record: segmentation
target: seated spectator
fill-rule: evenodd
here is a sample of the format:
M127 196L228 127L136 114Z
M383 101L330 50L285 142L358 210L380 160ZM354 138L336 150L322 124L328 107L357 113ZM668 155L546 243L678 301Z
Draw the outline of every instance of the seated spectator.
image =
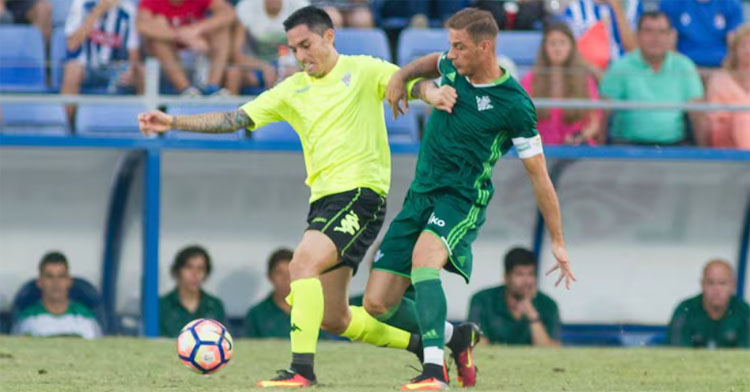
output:
M600 84L600 93L605 99L632 101L646 103L683 103L700 100L703 96L703 88L700 77L693 62L683 55L670 51L673 33L666 15L658 11L644 13L639 21L637 37L640 49L629 53L609 67ZM685 139L686 133L684 114L682 110L623 110L614 112L611 131L611 136L614 143L651 144L672 145L681 143ZM690 122L696 135L701 134L701 119L697 113L690 113Z
M707 86L707 100L712 103L721 104L739 104L750 105L750 24L745 24L732 35L723 69L712 73ZM750 149L750 112L707 112L707 134L704 140L705 144L721 148L727 148Z
M45 43L49 43L52 30L52 3L48 0L0 0L0 23L32 24L42 33Z
M178 51L187 48L199 54L208 56L211 64L204 93L209 94L223 93L220 87L226 69L230 48L230 28L235 17L234 10L226 0L141 0L139 7L137 25L138 31L145 37L147 51L158 58L167 77L177 91L184 95L193 96L198 95L202 92L192 85L181 63Z
M474 7L491 12L501 30L541 30L547 22L548 15L543 1L533 0L475 0Z
M335 28L349 27L352 28L370 28L374 27L374 17L370 5L370 0L312 0L312 4L323 9L328 13L332 20Z
M600 67L620 58L624 54L637 48L637 41L633 29L642 12L642 5L640 0L573 0L566 9L564 18L578 40L595 30L597 26L601 23L606 34L606 38L609 42L605 44L609 51L600 54L598 50L589 51L582 48L582 56L591 63ZM598 58L604 56L603 60Z
M598 93L596 83L593 77L588 73L586 65L577 50L572 32L565 24L554 24L546 28L534 68L521 80L521 84L532 97L585 99L598 100ZM553 108L549 109L539 108L538 113L538 129L545 144L593 144L598 137L600 127L601 113L596 110L581 110Z
M699 66L706 67L719 67L726 54L727 49L728 35L738 26L742 23L742 7L739 0L662 0L659 7L669 18L677 33L677 49Z
M726 261L717 259L709 262L704 268L701 283L702 293L679 304L674 313L668 327L667 338L670 345L686 347L727 348L750 347L750 305L735 296L736 280L732 267Z
M293 253L290 249L281 248L272 253L269 258L267 266L267 277L273 288L272 292L262 301L250 308L245 319L245 336L253 338L281 338L288 339L290 332L290 306L285 299L290 293L290 285L289 265L292 259Z
M178 252L171 267L171 273L177 284L173 290L160 298L159 306L160 336L177 337L181 329L192 320L200 318L212 319L225 323L225 311L221 300L207 293L202 289L202 285L211 273L211 258L205 249L199 246L189 246Z
M12 334L44 337L59 336L76 336L88 339L100 337L102 332L93 312L83 305L69 299L68 292L73 283L69 270L67 259L61 252L51 252L44 255L39 265L39 275L37 279L37 285L41 292L41 298L39 302L21 310L19 317L13 327Z
M282 22L296 10L309 4L307 0L243 0L238 3L236 10L239 23L235 23L232 34L232 65L227 72L226 86L230 93L238 95L243 85L260 86L259 81L256 75L256 70L261 72L264 88L272 88L278 77L276 61L281 48L286 42L286 36Z
M75 0L72 4L65 26L69 59L65 65L61 94L79 94L83 84L89 87L107 87L109 93L120 92L143 91L143 71L140 59L138 34L135 27L136 9L133 3L123 0ZM71 124L74 123L73 118L76 106L67 106L67 111ZM127 68L120 73L120 67L127 61Z
M491 343L517 345L560 346L561 323L557 305L550 297L538 291L536 275L537 264L535 256L531 251L521 248L514 248L507 253L504 260L505 272L505 285L483 290L475 294L471 299L468 320L479 325L485 338Z

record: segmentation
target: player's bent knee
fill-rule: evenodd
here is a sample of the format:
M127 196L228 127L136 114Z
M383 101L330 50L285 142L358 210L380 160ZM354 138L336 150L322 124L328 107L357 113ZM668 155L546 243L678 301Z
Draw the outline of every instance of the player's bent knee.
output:
M376 318L386 313L392 306L386 302L384 298L371 297L366 295L363 300L363 307L367 312L367 313Z
M338 335L342 334L347 328L351 319L351 317L348 312L345 312L340 314L328 317L324 317L320 328L327 332Z

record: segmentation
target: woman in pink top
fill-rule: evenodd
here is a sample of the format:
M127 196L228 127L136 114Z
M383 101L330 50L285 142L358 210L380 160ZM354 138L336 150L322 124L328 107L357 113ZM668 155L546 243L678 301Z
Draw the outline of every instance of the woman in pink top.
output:
M554 24L546 27L534 69L521 79L521 84L532 97L584 99L598 100L597 84L588 71L584 61L577 50L574 37L569 27L564 24ZM601 116L601 112L596 110L551 108L547 109L539 108L538 113L538 129L545 144L592 144L599 137Z
M722 69L713 73L709 80L707 87L707 100L712 103L725 104L741 104L750 105L750 24L744 24L737 29L731 39L727 54ZM708 124L708 135L703 140L714 147L745 149L750 149L750 112L709 112L707 116Z

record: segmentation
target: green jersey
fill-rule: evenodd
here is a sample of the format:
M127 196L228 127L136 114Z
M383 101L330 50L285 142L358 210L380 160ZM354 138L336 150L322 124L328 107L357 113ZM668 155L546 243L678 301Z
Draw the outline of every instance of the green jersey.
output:
M177 337L184 326L191 321L198 318L213 319L225 324L225 311L221 300L201 290L199 304L195 312L191 312L182 305L177 288L160 298L159 307L160 314L159 318L160 326L160 335L168 337Z
M451 113L435 110L431 113L419 153L414 181L411 186L412 191L423 193L449 188L456 190L463 196L482 207L488 203L494 191L491 179L493 167L499 158L515 145L521 158L531 157L542 152L541 139L536 128L537 120L535 108L531 100L519 83L503 70L503 76L492 83L481 85L474 85L464 76L459 73L444 53L439 60L438 67L442 75L441 85L450 85L456 90L458 97Z
M742 347L746 348L750 347L750 306L736 297L731 298L726 313L718 320L711 319L703 306L703 294L683 301L676 309L668 328L668 341L670 345L688 347L731 348Z
M477 323L480 327L484 336L488 338L491 343L514 345L532 345L531 325L528 319L524 317L516 319L508 308L505 296L505 285L493 288L485 289L475 294L471 300L468 320ZM550 338L560 341L561 331L561 322L557 305L553 299L539 291L532 302L539 315L541 321Z
M12 330L12 334L49 337L50 336L78 336L89 339L99 337L102 335L101 329L92 311L83 305L74 301L70 301L67 308L63 314L54 314L48 311L40 300L34 304L22 310L17 321Z
M289 338L290 330L290 314L281 309L273 300L273 295L272 293L262 301L254 306L249 310L245 319L245 336L252 338Z

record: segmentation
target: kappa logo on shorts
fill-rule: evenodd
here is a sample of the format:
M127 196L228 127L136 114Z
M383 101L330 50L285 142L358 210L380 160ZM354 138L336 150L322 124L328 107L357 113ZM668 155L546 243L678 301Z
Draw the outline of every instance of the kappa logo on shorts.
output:
M428 225L430 224L434 224L438 226L439 227L444 227L445 225L445 221L438 218L433 212L430 216L428 221Z
M334 232L335 231L346 233L350 235L354 235L360 228L359 218L354 211L350 211L341 221L340 225L334 228Z

